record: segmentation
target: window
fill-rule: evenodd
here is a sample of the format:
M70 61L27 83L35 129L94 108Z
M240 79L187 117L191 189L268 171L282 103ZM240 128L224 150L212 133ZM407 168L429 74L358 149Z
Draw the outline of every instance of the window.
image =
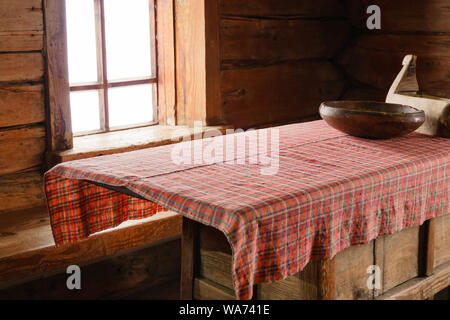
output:
M155 35L155 11L154 0L66 0L66 18L71 119L73 135L79 135L110 131L153 124L157 123L156 91L157 81Z

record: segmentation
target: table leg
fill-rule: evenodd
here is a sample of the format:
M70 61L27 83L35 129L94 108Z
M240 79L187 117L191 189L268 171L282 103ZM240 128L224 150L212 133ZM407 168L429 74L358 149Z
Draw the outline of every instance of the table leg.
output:
M194 278L195 262L195 258L197 242L197 223L184 217L183 216L182 231L181 264L181 272L180 295L180 299L185 300L192 300L193 296L193 286Z
M335 258L332 259L320 261L318 267L318 295L320 300L336 300L336 290L335 267Z

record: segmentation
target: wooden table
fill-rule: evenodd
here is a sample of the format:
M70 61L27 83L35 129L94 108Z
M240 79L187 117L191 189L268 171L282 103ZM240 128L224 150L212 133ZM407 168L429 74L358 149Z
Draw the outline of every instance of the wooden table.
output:
M390 235L379 237L368 244L350 247L337 254L333 259L324 261L311 261L301 272L280 281L255 285L253 299L288 299L301 300L330 299L430 299L438 292L450 286L450 214L426 221L421 227L412 227ZM182 247L181 299L235 299L231 270L231 248L225 237L220 231L191 220L183 218ZM373 269L367 269L371 266L378 266L380 278L379 286L369 290L367 283Z

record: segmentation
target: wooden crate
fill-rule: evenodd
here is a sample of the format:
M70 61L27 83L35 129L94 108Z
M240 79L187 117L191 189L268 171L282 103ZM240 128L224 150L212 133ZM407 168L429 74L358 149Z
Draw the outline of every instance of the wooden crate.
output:
M427 222L419 227L412 227L390 235L380 237L365 245L353 246L342 251L331 260L323 261L311 261L301 272L280 281L255 285L254 298L265 300L278 300L353 299L416 298L429 298L439 291L450 285L450 214ZM185 299L235 299L231 274L232 266L231 249L224 235L216 229L185 219L183 225L182 274L181 297ZM367 269L377 265L380 277L379 285L370 289L367 284L371 272ZM427 286L417 285L422 281L427 281ZM439 266L437 273L433 274L434 266ZM406 291L398 292L404 286ZM409 282L415 286L407 286Z

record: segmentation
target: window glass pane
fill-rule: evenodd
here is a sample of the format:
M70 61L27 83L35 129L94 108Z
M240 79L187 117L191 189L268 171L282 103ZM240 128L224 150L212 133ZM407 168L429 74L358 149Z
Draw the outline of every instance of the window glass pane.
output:
M69 83L97 82L97 63L96 48L95 25L94 4L94 0L66 0L66 16L67 26L68 48L69 78Z
M99 101L99 93L96 89L91 91L83 91L71 92L70 97L72 124L72 129L73 133L78 133L86 131L96 130L100 129Z
M153 104L153 85L147 84L149 85L142 85L113 88L108 90L109 94L108 96L109 100L109 113L110 127L126 126L154 121L153 112L154 109Z
M108 79L113 80L144 77L152 75L151 64L150 23L150 15L149 0L118 1L116 0L104 0L105 14L105 26L107 69Z

